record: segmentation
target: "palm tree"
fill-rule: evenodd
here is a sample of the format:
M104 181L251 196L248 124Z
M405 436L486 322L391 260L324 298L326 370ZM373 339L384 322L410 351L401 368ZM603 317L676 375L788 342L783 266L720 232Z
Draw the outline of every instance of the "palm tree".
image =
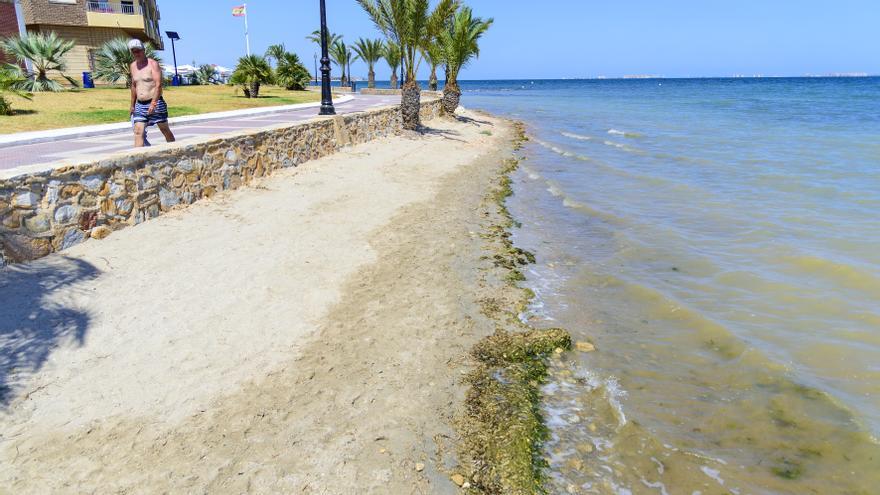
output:
M276 65L287 52L285 47L283 43L281 44L276 44L269 46L265 54L265 57L275 61Z
M436 39L429 42L422 52L423 57L430 66L429 87L430 91L437 91L438 85L437 68L443 61L443 53L442 48L438 40Z
M331 59L341 68L341 85L345 87L348 80L346 76L346 69L352 60L353 59L353 55L351 51L343 41L339 39L329 49Z
M461 91L458 85L458 74L472 59L479 56L479 50L478 41L494 22L492 18L485 20L478 17L473 17L470 7L462 7L455 15L452 20L439 36L439 40L442 47L444 64L446 64L446 83L444 88L443 103L444 111L451 115L459 106Z
M33 69L32 73L25 73L22 69L18 69L25 80L16 85L19 90L31 92L50 91L56 92L64 89L62 85L49 77L50 73L55 72L74 86L78 86L77 82L69 76L65 75L66 65L63 58L74 46L74 42L60 39L55 32L41 33L30 33L24 37L19 36L8 38L0 42L0 50L16 58L19 63L30 62Z
M13 115L11 105L4 95L4 93L10 93L16 96L26 99L32 99L32 94L21 90L17 88L26 82L26 80L18 67L8 65L0 69L0 115Z
M229 81L245 87L245 95L249 98L258 98L261 84L271 84L275 78L271 67L264 57L257 55L248 55L240 58L236 67Z
M406 76L402 91L401 111L404 129L416 130L420 124L420 88L416 80L419 59L418 55L439 33L458 7L460 0L440 0L433 10L430 9L429 0L357 0L370 17L378 29L390 39L399 42L403 52L403 63Z
M402 55L400 47L396 42L389 40L385 44L385 48L383 52L383 57L391 70L390 85L392 89L398 89L398 81L397 70L400 66Z
M382 58L385 46L384 42L379 39L372 40L360 38L354 45L353 48L359 58L367 64L368 68L368 88L375 88L375 70L374 72L375 63Z
M214 84L217 82L215 66L208 64L204 64L199 66L197 70L193 73L192 78L195 84L206 85Z
M308 86L311 79L311 75L306 67L301 62L299 58L296 54L286 52L277 59L276 79L279 84L289 90L303 90Z
M121 80L125 81L126 87L130 87L132 82L131 65L135 60L128 47L128 39L119 37L112 39L104 43L95 53L95 66L94 75L95 79L102 79L111 83L115 83ZM145 51L146 56L161 62L150 44L145 44Z
M321 45L321 30L314 30L310 35L306 36L306 39L313 42L317 44L319 49ZM336 42L342 40L342 35L338 35L333 33L328 30L328 47L332 47Z

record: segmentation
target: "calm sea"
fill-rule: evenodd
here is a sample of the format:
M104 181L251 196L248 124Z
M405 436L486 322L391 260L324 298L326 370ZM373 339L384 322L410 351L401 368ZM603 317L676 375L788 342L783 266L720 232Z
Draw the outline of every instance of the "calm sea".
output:
M538 254L527 283L538 295L526 318L539 326L563 326L599 349L556 364L551 382L545 388L545 410L552 434L546 454L551 466L553 490L560 493L751 494L880 494L880 210L880 78L829 79L730 79L465 82L463 105L525 120L531 137L509 206L523 226L514 233L517 244Z

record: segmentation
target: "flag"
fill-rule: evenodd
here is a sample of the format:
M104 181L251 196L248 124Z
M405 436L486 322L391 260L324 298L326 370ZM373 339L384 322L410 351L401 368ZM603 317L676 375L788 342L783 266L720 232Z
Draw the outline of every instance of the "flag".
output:
M232 11L232 15L235 17L242 17L246 15L246 8L243 4L243 6L233 7Z

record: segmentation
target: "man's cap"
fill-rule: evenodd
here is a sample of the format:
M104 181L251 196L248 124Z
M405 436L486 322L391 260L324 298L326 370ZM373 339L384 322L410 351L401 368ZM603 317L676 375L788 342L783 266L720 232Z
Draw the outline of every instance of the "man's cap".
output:
M144 50L144 46L142 42L138 39L132 39L128 42L128 46L129 50L137 49L140 50Z

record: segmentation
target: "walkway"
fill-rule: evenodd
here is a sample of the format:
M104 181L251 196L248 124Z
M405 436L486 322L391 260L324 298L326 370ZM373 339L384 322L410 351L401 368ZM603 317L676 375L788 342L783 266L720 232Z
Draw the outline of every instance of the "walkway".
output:
M110 154L132 148L133 139L130 128L102 135L76 138L62 138L55 141L31 144L0 146L0 170L6 170L23 166L62 161L94 160L105 154ZM194 138L215 134L234 132L308 120L317 117L317 106L276 113L250 115L219 120L177 124L172 124L172 129L179 143ZM352 100L336 105L337 114L351 113L399 103L400 96L355 95ZM164 143L164 138L156 127L151 127L148 138L155 144Z

